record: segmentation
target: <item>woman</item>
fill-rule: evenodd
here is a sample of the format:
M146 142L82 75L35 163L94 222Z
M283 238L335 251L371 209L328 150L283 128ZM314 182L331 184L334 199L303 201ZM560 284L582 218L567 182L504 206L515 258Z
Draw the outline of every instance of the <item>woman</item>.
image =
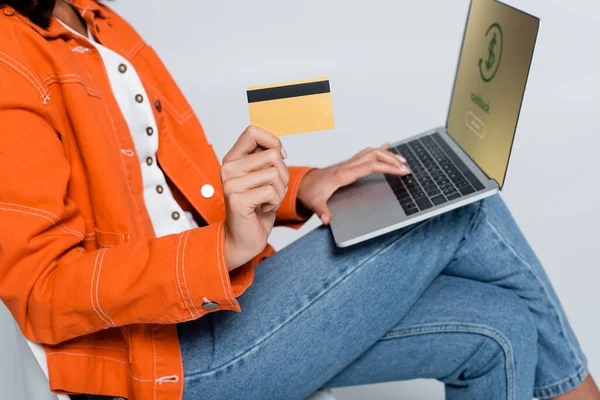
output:
M266 243L274 223L296 227L316 212L326 225L331 218L325 202L337 189L374 172L402 175L410 173L403 160L382 148L365 150L346 162L322 169L285 166L286 153L276 136L258 127L246 128L220 165L195 116L160 60L126 22L104 5L88 0L0 0L0 89L0 171L0 295L28 339L45 344L52 391L95 398L164 399L301 399L322 388L426 377L444 381L448 399L527 399L531 398L600 399L600 395L587 370L586 361L544 271L498 196L348 249L336 249L326 228L316 229L277 254Z

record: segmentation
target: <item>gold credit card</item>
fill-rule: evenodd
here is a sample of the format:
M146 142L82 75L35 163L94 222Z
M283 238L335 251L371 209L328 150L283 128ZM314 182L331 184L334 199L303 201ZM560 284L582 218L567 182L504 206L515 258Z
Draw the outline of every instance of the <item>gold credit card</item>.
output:
M329 80L325 78L316 79L249 88L247 90L250 118L251 124L263 127L278 136L332 129L334 128L334 122L333 111Z

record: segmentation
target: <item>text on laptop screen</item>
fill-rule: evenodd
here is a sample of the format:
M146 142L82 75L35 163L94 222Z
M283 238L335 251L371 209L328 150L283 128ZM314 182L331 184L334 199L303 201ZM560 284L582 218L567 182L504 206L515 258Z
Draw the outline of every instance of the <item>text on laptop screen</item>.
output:
M447 124L448 133L491 179L495 180L502 188L506 172L539 26L538 19L504 4L491 0L473 0L469 16L462 49Z

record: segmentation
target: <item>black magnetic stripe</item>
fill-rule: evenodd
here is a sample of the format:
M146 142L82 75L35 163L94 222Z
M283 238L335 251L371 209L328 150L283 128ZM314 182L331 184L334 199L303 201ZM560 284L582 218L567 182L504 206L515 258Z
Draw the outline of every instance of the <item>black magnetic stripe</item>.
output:
M259 89L247 91L248 103L250 103L288 98L312 95L326 93L330 92L329 80L321 81L284 86L278 87Z

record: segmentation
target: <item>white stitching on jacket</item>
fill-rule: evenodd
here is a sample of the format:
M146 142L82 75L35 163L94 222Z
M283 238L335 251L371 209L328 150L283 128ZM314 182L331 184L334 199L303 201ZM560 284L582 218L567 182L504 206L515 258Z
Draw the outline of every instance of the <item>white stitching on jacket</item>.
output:
M104 359L120 363L128 367L129 373L132 379L141 382L155 382L155 379L142 379L137 377L133 375L128 364L120 360L108 357L85 354L65 352L49 352L46 356L57 355L69 355L94 358Z
M78 46L74 48L71 50L74 52L84 53L88 53L91 52L91 49L87 47L83 46Z
M49 211L41 209L23 205L17 204L12 203L0 202L0 205L19 207L39 212L40 213L44 213L53 217L53 225L55 226L60 223L61 219L55 214ZM63 230L66 233L71 233L81 237L83 240L83 235L81 232L73 230L65 226L58 225L59 229Z
M93 290L94 286L94 282L99 259L100 257L106 250L100 250L97 254L95 259L94 268L92 274L90 285L90 298L92 306L94 310L97 314L107 325L111 326L111 325L100 313L96 307L94 300Z
M133 157L135 154L133 150L129 149L121 149L120 152L125 155L131 157Z
M221 264L221 255L223 254L220 244L221 231L223 227L223 222L221 222L218 227L217 232L217 257L219 273L222 284L223 291L226 298L231 305L234 306L234 305L229 297L228 292L223 275L223 267ZM226 268L226 263L225 266Z
M181 284L179 274L179 254L181 246L181 243L183 239L183 235L182 233L179 237L176 254L176 278L179 291L181 297L183 301L185 307L189 313L191 318L194 318L194 314L193 314L188 306Z
M179 382L179 376L177 375L174 375L170 376L165 376L157 379L156 382L160 384L165 383L175 383Z
M152 327L150 327L150 331L152 344L153 348L153 376L154 380L153 389L153 400L156 400L156 382L157 384L156 375L157 375L156 370L157 361L156 360L156 348L154 336L153 332Z
M110 322L111 326L115 326L115 324L113 320L104 312L100 305L99 300L99 292L98 287L104 259L106 252L106 250L104 250L101 258L98 273L96 280L95 291L96 289L96 303L99 310Z
M188 296L194 310L198 315L200 314L196 308L192 297L189 290L185 273L185 252L187 245L187 241L189 236L190 230L185 233L184 247L183 245L182 256L182 270L183 280L186 290ZM192 317L196 317L195 313Z
M4 205L10 208L0 208L2 210L16 212L28 215L38 216L51 222L53 227L54 226L58 227L63 233L67 234L71 234L77 236L80 240L84 240L84 235L80 232L71 229L59 224L60 220L57 216L47 211L26 206L19 205L15 204L7 203L0 202L0 205ZM41 211L51 215L55 216L58 221L56 221L42 214ZM32 211L25 211L14 208L15 207L19 207L27 209ZM34 213L33 211L38 211Z
M98 90L91 88L87 85L81 76L77 74L51 74L44 78L43 83L48 87L55 83L78 83L82 85L88 93L89 95L94 96L99 98L103 98L101 94Z
M7 65L11 67L29 81L39 93L42 100L43 104L47 104L48 101L50 101L50 95L48 91L39 81L32 72L16 60L4 52L0 51L0 61L2 61Z

